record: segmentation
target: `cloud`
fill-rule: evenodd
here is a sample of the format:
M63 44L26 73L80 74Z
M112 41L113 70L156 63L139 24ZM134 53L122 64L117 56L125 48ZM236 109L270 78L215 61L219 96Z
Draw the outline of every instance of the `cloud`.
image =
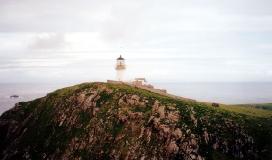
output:
M33 39L31 43L30 41L29 47L30 49L39 50L50 50L61 49L65 48L68 44L68 43L65 38L65 35L62 33L43 33L36 35Z
M203 80L220 80L226 77L230 80L271 80L271 73L264 77L264 73L269 73L271 66L269 61L272 57L270 53L272 41L272 19L271 0L207 0L203 1L195 0L173 0L169 1L161 0L154 1L136 0L117 0L113 1L107 0L48 0L44 1L40 0L0 0L0 69L12 71L17 70L22 71L21 76L26 72L35 70L33 77L38 76L46 77L51 72L62 73L64 69L83 73L87 76L91 71L93 75L106 76L114 73L113 66L115 57L121 54L128 60L128 68L132 70L131 75L135 73L144 73L156 80L164 77L177 80ZM76 78L80 78L84 74L77 74ZM41 68L47 71L39 73ZM7 72L2 76L13 74ZM162 67L164 72L158 72ZM204 74L216 75L210 77ZM168 74L163 77L159 74Z
M135 32L142 35L149 31L160 29L173 29L173 28L187 31L210 30L220 31L233 30L255 30L259 28L268 30L272 27L271 20L271 11L270 7L272 2L268 0L206 0L205 3L197 0L174 0L170 1L159 0L155 1L133 0L129 1L123 0L115 0L114 2L106 0L80 0L76 1L70 0L60 0L56 1L50 0L45 1L33 0L19 1L21 0L14 0L10 1L0 0L0 31L5 32L12 32L16 31L27 32L99 32L110 37L134 36Z
M261 44L257 45L258 48L266 50L270 50L271 52L272 48L272 43L268 44Z

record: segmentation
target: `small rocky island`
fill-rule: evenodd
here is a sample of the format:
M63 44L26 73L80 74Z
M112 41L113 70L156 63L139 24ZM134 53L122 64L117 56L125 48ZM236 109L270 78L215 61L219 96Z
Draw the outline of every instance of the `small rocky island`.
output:
M124 84L98 83L86 83L61 89L33 101L17 103L15 107L0 116L0 159L6 160L17 159L142 159L176 159L193 160L216 159L271 159L271 118L263 118L244 115L222 109L220 106L214 107L205 103L201 103L187 99L179 99L140 88Z
M15 95L11 95L10 98L19 98L19 95L13 94Z

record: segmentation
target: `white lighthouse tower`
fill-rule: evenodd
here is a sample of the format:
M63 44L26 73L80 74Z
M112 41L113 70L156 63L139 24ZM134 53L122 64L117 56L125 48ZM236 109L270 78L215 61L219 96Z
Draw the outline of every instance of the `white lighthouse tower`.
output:
M119 81L123 81L125 69L126 69L125 60L120 54L120 57L117 58L116 67L115 68L117 72L117 80Z

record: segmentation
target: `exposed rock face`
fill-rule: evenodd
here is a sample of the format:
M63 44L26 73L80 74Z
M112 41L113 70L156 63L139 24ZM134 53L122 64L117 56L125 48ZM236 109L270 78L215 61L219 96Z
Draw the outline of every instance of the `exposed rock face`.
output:
M254 140L246 131L243 127L230 118L223 118L223 113L213 110L200 113L205 108L202 104L173 100L139 89L135 89L127 86L98 83L84 84L77 86L56 91L43 98L30 102L17 104L14 108L3 114L0 119L0 159L144 159L174 159L197 160L211 159L214 152L217 152L227 157L242 159L257 159L258 157Z

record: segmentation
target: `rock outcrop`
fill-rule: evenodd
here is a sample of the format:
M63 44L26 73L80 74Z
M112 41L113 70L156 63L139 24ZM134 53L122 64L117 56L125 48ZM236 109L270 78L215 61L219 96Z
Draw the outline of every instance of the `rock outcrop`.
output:
M169 98L147 91L130 87L125 85L117 85L101 83L89 83L62 89L49 94L45 97L29 102L19 103L12 109L4 113L0 118L0 159L8 160L9 159L143 159L176 159L195 160L214 159L214 154L223 158L252 159L256 159L260 158L259 153L260 149L252 137L243 125L235 120L235 116L221 111L214 108L208 108L203 104L195 102L188 102Z

